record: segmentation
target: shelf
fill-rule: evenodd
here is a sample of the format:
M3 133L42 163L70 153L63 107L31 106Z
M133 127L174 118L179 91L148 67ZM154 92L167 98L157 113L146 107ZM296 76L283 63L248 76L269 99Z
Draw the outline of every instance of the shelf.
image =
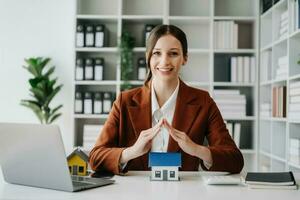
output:
M253 121L257 119L253 116L245 116L243 117L224 117L224 120L232 120L247 121Z
M272 121L272 117L261 116L260 119L260 120L267 121Z
M276 46L279 45L284 42L287 42L288 36L285 37L281 39L276 40L273 44L272 46Z
M272 80L272 84L279 84L283 82L286 82L287 80L287 78L283 79L278 79Z
M262 48L261 47L261 52L268 51L266 50L271 50L273 46L273 44L271 43L267 45Z
M262 150L261 149L260 154L261 154L267 157L271 158L272 156L272 154L268 152L266 152Z
M255 150L251 149L241 149L241 153L246 154L254 154L257 152Z
M268 81L261 82L260 84L261 86L265 86L272 85L273 81L272 80L268 80Z
M75 81L75 85L116 85L117 83L117 81L105 81L107 80L102 81L88 80L85 80L81 81Z
M185 82L189 85L196 86L208 86L211 84L208 82L195 82L197 81L193 82L191 81L187 81Z
M214 82L213 85L216 86L225 86L240 87L254 87L255 85L255 83L241 83L225 82Z
M116 47L104 47L100 48L94 47L85 47L81 48L76 48L75 51L78 52L109 52L116 53L118 52L118 48Z
M300 169L300 164L296 164L292 162L288 162L288 165L298 169Z
M297 29L297 30L292 33L291 33L289 37L292 38L300 37L300 29Z
M273 9L280 9L278 8L282 7L286 8L287 6L287 0L280 0L280 1L276 3L273 7ZM286 3L286 5L282 5L285 3Z
M288 119L288 123L295 124L300 124L300 120L290 119Z
M193 48L189 48L188 51L188 53L200 53L207 54L211 51L208 49L201 49Z
M135 80L131 80L128 82L132 85L143 85L144 83L144 81ZM124 84L124 81L121 81L121 84Z
M144 47L134 47L133 50L133 52L146 52L146 48Z
M74 114L74 118L79 119L106 119L108 116L108 114Z
M209 21L210 19L210 17L202 16L171 16L170 15L169 20L184 21Z
M289 80L293 80L300 79L300 74L296 74L298 75L291 76L290 75ZM299 66L300 68L300 65Z
M256 19L256 17L248 16L249 17L245 16L216 16L215 15L214 20L226 20L235 21L239 21L254 22Z
M124 20L132 20L136 21L151 20L162 20L163 16L161 15L123 15L122 18Z
M256 53L256 50L254 49L214 49L214 52L217 53L227 53L234 54L247 53L251 54Z
M271 158L278 161L285 163L287 162L287 160L278 156L274 155L271 155Z
M287 118L286 118L273 117L272 116L271 121L280 122L287 122Z
M78 18L76 19L82 20L80 19L87 20L94 20L109 21L107 22L113 21L117 21L118 19L118 15L92 15L86 14L88 15L79 15L75 16Z
M270 8L259 17L262 19L270 17L272 17L272 12L273 8Z

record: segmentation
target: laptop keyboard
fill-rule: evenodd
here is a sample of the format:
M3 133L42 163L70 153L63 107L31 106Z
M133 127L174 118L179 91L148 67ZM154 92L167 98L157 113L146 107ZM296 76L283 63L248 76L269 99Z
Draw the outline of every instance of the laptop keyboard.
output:
M95 185L95 183L86 182L82 182L72 181L74 187L83 187L88 186Z
M103 180L96 178L84 177L76 176L72 176L72 180L73 186L77 187L88 186L92 185L99 184L103 183Z

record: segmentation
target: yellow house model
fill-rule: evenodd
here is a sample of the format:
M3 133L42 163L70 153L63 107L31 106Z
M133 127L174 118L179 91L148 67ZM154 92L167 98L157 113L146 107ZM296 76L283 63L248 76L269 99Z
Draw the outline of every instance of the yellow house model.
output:
M67 157L69 169L72 176L73 175L85 176L87 175L88 163L88 155L82 150L78 147Z

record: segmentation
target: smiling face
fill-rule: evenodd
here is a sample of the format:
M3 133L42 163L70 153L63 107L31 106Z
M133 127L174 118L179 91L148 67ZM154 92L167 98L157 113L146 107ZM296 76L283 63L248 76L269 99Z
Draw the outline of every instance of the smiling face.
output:
M159 38L156 43L152 51L151 59L150 60L150 64L151 70L153 77L154 80L167 81L177 81L181 67L182 65L186 63L186 58L183 54L182 46L181 45L180 41L170 34L168 34Z

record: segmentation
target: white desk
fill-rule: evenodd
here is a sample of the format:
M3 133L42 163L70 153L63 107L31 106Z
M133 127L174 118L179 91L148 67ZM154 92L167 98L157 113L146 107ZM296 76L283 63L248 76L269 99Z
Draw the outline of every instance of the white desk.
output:
M259 200L257 199L281 200L285 199L292 200L300 200L300 190L277 190L255 189L250 189L245 186L208 186L203 183L200 172L180 172L181 181L177 182L151 182L149 179L149 172L129 172L127 176L115 176L116 183L112 185L97 188L75 193L71 193L59 191L8 184L4 181L0 170L0 199L47 199L51 200L56 199L68 199L77 200L75 199L85 200L89 199L94 200L120 200L124 199L129 200L155 200L180 199L187 200L196 199L200 200L209 199L216 199L220 200L224 199L237 200ZM298 184L299 182L300 174L297 174Z

